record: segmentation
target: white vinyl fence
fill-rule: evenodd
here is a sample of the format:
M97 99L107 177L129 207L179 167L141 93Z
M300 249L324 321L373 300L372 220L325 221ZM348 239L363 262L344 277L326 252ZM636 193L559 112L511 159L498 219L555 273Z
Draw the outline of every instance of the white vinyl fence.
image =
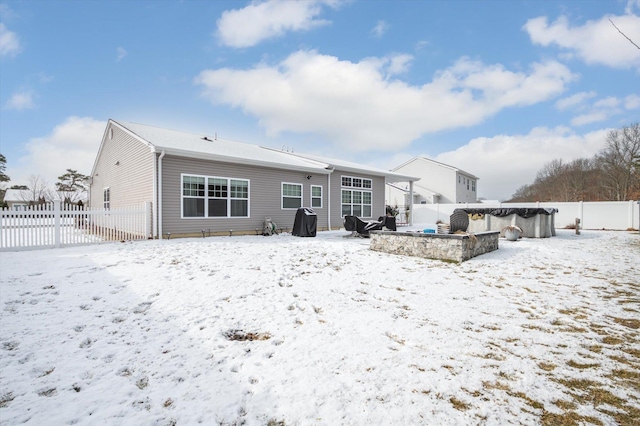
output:
M640 204L636 201L622 201L620 202L551 202L529 203L501 203L497 204L483 203L449 204L419 204L413 205L413 223L435 223L439 221L448 222L450 216L456 208L531 208L535 207L548 208L555 208L559 210L555 217L555 228L562 228L575 223L576 218L580 219L580 226L584 229L606 229L613 230L640 229L639 219L640 213Z
M110 241L117 241L147 239L151 233L151 210L150 203L132 207L106 210L102 209L81 209L73 205L61 205L59 200L52 203L30 207L25 210L0 210L0 251L34 249L92 244Z

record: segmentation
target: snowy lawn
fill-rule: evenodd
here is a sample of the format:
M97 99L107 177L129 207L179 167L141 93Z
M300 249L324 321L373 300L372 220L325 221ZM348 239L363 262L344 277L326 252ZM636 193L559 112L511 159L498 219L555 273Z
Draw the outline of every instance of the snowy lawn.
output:
M500 250L457 264L368 251L368 240L343 238L345 231L319 233L317 238L299 238L288 235L151 241L0 254L0 421L3 425L124 424L370 425L551 424L634 424L640 416L640 235L626 232L560 232L556 238L500 241Z

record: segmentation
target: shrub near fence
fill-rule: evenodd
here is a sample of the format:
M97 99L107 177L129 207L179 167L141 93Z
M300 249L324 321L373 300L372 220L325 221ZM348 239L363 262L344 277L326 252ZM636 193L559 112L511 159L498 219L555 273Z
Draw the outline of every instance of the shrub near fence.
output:
M81 209L74 205L62 205L58 200L51 203L30 207L25 210L0 210L0 250L12 250L45 248L98 243L108 241L135 240L148 238L150 234L150 203L132 207L111 210L99 209Z
M529 203L501 203L497 204L483 203L449 204L419 204L413 205L413 223L434 223L441 221L448 223L450 216L456 208L489 208L493 207L500 208L530 208L534 207L551 208L559 208L555 216L555 224L558 229L575 223L576 218L580 219L582 229L608 229L613 230L640 229L639 219L640 213L640 206L637 201L622 201L620 202L551 202Z

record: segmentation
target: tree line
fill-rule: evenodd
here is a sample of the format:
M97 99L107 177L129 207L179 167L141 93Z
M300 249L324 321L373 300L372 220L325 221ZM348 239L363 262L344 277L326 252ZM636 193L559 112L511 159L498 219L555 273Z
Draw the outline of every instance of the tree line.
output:
M66 204L81 204L88 189L88 185L89 177L73 169L66 169L65 173L58 177L58 181L55 184L55 191L53 191L47 182L40 175L31 175L26 185L12 185L8 189L19 190L21 200L31 206L47 203L52 201L58 197ZM5 173L6 167L6 157L0 153L0 183L9 182L11 178ZM5 188L0 188L0 207L7 207L4 197L6 190Z
M587 201L623 201L640 199L640 123L635 123L620 129L610 130L606 137L606 146L592 158L579 158L570 162L566 162L561 159L554 159L546 164L539 170L533 183L522 186L512 195L511 202L524 202L549 201L564 202Z

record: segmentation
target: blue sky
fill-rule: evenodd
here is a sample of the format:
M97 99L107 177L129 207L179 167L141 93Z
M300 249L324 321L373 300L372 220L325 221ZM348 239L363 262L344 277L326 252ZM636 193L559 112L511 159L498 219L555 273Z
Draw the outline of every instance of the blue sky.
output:
M615 29L611 21L634 42L640 45L640 0L560 1L368 1L342 0L275 1L39 1L0 1L0 152L6 156L11 184L28 184L30 175L39 175L52 184L69 167L89 175L108 118L200 133L267 146L346 159L390 169L419 154L460 168L479 177L478 196L490 199L508 199L519 186L532 182L537 171L549 160L591 157L604 147L607 130L640 121L640 50Z

